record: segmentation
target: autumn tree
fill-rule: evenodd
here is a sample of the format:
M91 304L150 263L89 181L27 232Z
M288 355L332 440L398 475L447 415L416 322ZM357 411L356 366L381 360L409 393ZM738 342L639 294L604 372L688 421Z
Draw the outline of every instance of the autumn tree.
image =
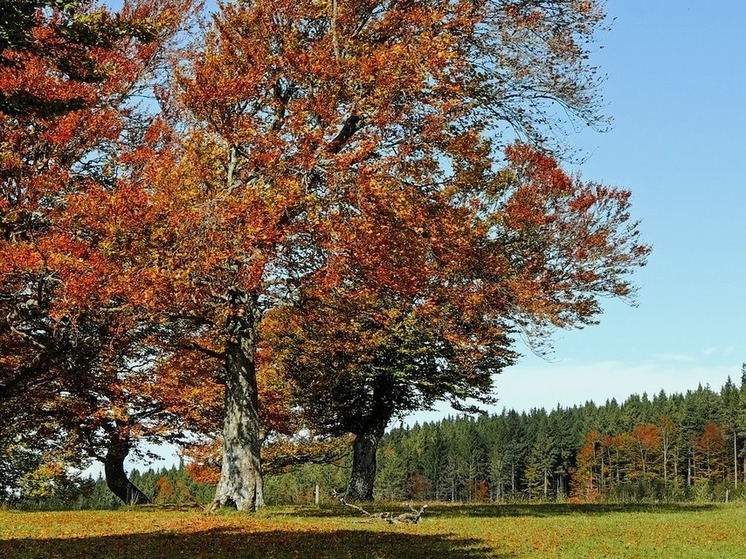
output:
M597 431L593 430L588 433L584 444L578 452L576 458L576 466L571 469L571 484L570 495L572 499L584 502L598 502L602 496L601 487L604 474L603 467L603 450L601 446L601 436Z
M122 464L130 448L130 433L122 418L143 412L132 398L134 384L126 387L143 332L128 310L119 307L104 287L112 269L88 247L91 240L71 219L72 200L90 190L110 188L121 172L120 155L126 158L143 138L148 119L133 100L146 93L163 60L164 46L178 28L188 4L145 0L126 4L117 14L87 2L38 1L4 4L0 26L0 226L0 388L3 414L18 409L19 400L24 403L11 438L14 442L40 430L32 426L53 423L55 436L46 436L47 441L73 439L79 450L104 461L111 488L125 501L128 487Z
M474 210L435 213L402 229L419 229L427 242L411 238L406 244L413 249L396 255L399 271L405 262L418 271L417 280L411 280L411 293L382 289L382 282L367 278L365 269L345 277L340 287L304 299L303 304L280 315L278 330L285 334L271 345L281 348L276 358L301 390L297 396L317 426L334 431L347 431L356 435L350 491L355 498L370 499L372 494L377 443L393 416L427 408L443 398L459 408L465 400L490 402L493 376L514 360L510 332L589 322L598 311L594 297L602 293L627 295L630 287L616 272L642 262L647 249L637 243L634 223L627 224L628 193L571 179L552 158L520 145L506 151L511 166L504 168L496 193L480 193L482 205L476 198L469 203ZM431 242L445 231L451 232L447 248ZM546 485L550 465L543 470Z
M712 482L724 480L726 477L728 449L724 434L723 428L713 420L709 420L706 424L702 433L695 445L696 460L697 468L695 474L697 478L704 479Z
M63 334L66 320L56 320L52 327L34 319L45 314L54 271L46 274L51 264L72 262L75 258L70 243L55 250L56 262L50 262L49 246L64 240L53 219L59 219L62 195L81 182L96 165L85 158L118 137L122 129L122 120L117 105L141 69L135 59L115 73L104 70L112 64L125 62L129 53L121 49L128 43L134 48L153 32L144 30L143 14L130 13L114 24L107 11L78 11L80 3L47 2L39 1L3 5L3 18L0 23L0 78L0 118L2 122L2 197L0 201L0 239L2 251L2 295L3 315L2 396L7 398L25 391L56 375L56 369L71 351L65 344L70 337ZM120 42L115 45L106 39L121 31Z
M264 333L262 322L268 311L306 304L318 318L332 305L342 301L347 317L359 312L373 338L363 343L384 355L386 373L346 393L385 392L389 378L435 375L433 395L461 398L488 388L487 377L510 362L510 329L585 324L599 312L596 295L629 296L628 271L643 262L647 249L636 241L636 227L627 217L628 193L580 182L566 175L549 155L520 144L503 153L511 129L537 145L556 133L558 112L598 125L595 69L586 65L587 45L604 19L597 2L451 0L338 2L277 0L223 5L215 17L202 46L180 59L169 125L182 136L172 143L167 130L148 138L158 154L112 191L97 193L88 207L128 208L126 221L106 227L92 219L80 219L99 241L102 257L122 265L121 290L155 321L173 329L175 346L197 349L221 363L225 387L222 472L214 503L253 511L262 505L257 355ZM367 399L364 410L380 407L360 429L362 438L379 433L393 413L401 411L400 403ZM361 355L345 354L345 366L327 369L330 377L351 372ZM434 397L420 394L424 380L403 395L426 403ZM369 473L375 436L363 452ZM451 354L443 376L440 355ZM393 347L404 339L407 350ZM343 326L353 336L355 324Z
M371 499L376 469L376 450L385 429L395 416L430 407L437 401L448 398L457 407L467 396L481 401L490 400L487 375L477 375L474 363L486 370L499 370L511 355L499 336L492 338L493 344L480 353L473 345L459 345L456 340L457 330L448 330L447 314L429 306L422 307L412 300L393 305L384 293L366 296L359 292L345 297L325 297L323 302L307 298L292 316L286 312L270 315L268 323L276 325L282 335L273 334L269 344L282 349L274 356L296 388L295 400L301 404L306 418L317 430L338 436L348 432L355 435L353 447L353 469L348 491L354 499Z
M661 436L659 431L657 425L648 423L649 424L640 424L634 427L632 431L632 435L635 440L637 451L638 467L641 471L640 474L644 479L654 472L650 472L661 446Z

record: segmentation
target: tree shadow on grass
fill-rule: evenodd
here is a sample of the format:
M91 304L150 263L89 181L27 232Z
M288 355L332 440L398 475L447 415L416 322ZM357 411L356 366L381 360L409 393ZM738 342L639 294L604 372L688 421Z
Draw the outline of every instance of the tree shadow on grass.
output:
M623 513L664 513L668 514L700 512L712 510L716 507L710 504L689 504L685 503L671 504L553 504L485 504L475 505L465 504L431 503L422 519L435 518L489 517L530 517L543 518L556 516L583 515L593 516ZM308 506L276 510L272 512L273 516L324 518L335 517L355 517L366 518L361 513L341 505L324 505L320 507ZM362 505L372 514L387 511L398 514L410 511L406 503L388 503L376 502ZM418 509L421 503L415 503Z
M673 504L531 504L513 504L509 505L435 505L428 509L428 516L445 518L450 517L536 517L541 518L557 516L579 515L596 516L600 515L624 513L662 513L669 514L702 512L714 509L714 505Z
M173 559L178 558L201 559L325 559L431 559L435 557L446 557L450 559L491 559L509 556L497 555L480 540L459 538L447 535L429 535L344 529L323 532L274 530L253 532L232 528L217 527L212 529L192 532L162 532L104 536L39 539L22 539L0 540L0 558L17 559L89 559Z

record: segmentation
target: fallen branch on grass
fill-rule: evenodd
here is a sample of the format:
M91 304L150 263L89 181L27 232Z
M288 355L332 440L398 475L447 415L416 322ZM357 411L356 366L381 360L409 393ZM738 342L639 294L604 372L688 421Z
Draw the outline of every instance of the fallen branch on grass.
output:
M395 522L399 522L401 523L405 522L414 523L418 523L428 505L425 504L418 510L410 506L412 512L406 513L401 514L396 517Z
M418 510L410 506L412 512L395 515L391 512L371 513L359 506L346 502L344 496L338 498L342 504L355 510L365 515L371 519L376 519L383 520L391 524L398 523L418 523L428 505L424 505Z

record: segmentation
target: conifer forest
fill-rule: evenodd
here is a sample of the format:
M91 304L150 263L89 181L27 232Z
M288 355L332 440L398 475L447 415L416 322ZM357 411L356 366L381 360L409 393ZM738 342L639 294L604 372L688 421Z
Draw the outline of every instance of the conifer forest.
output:
M491 502L501 503L528 502L636 503L641 502L722 501L746 497L746 377L742 376L740 385L729 381L718 391L702 386L683 394L632 395L623 402L611 400L599 405L591 402L569 408L537 409L521 413L508 409L497 415L451 417L438 422L395 428L384 437L379 452L379 471L376 482L376 496L382 499L422 501ZM270 482L276 502L303 502L312 500L314 483L344 485L344 473L333 473L341 468L312 466L282 475Z

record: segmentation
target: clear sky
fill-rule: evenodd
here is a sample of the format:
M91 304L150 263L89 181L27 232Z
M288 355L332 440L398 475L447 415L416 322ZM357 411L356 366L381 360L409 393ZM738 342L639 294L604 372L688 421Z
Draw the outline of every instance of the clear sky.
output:
M745 172L746 92L746 3L729 0L661 2L646 0L610 0L605 4L613 28L601 34L592 59L608 77L602 89L607 113L614 118L612 129L604 134L587 131L569 136L568 143L582 148L588 159L578 167L584 178L633 190L633 214L641 220L644 239L655 247L647 266L635 276L639 290L637 308L609 300L600 325L556 334L553 360L544 361L519 344L524 357L496 379L499 406L524 410L581 404L589 399L601 404L610 396L622 400L632 393L684 392L702 383L718 390L729 376L739 383L741 363L746 361L746 184ZM442 416L443 412L416 416L431 419Z

